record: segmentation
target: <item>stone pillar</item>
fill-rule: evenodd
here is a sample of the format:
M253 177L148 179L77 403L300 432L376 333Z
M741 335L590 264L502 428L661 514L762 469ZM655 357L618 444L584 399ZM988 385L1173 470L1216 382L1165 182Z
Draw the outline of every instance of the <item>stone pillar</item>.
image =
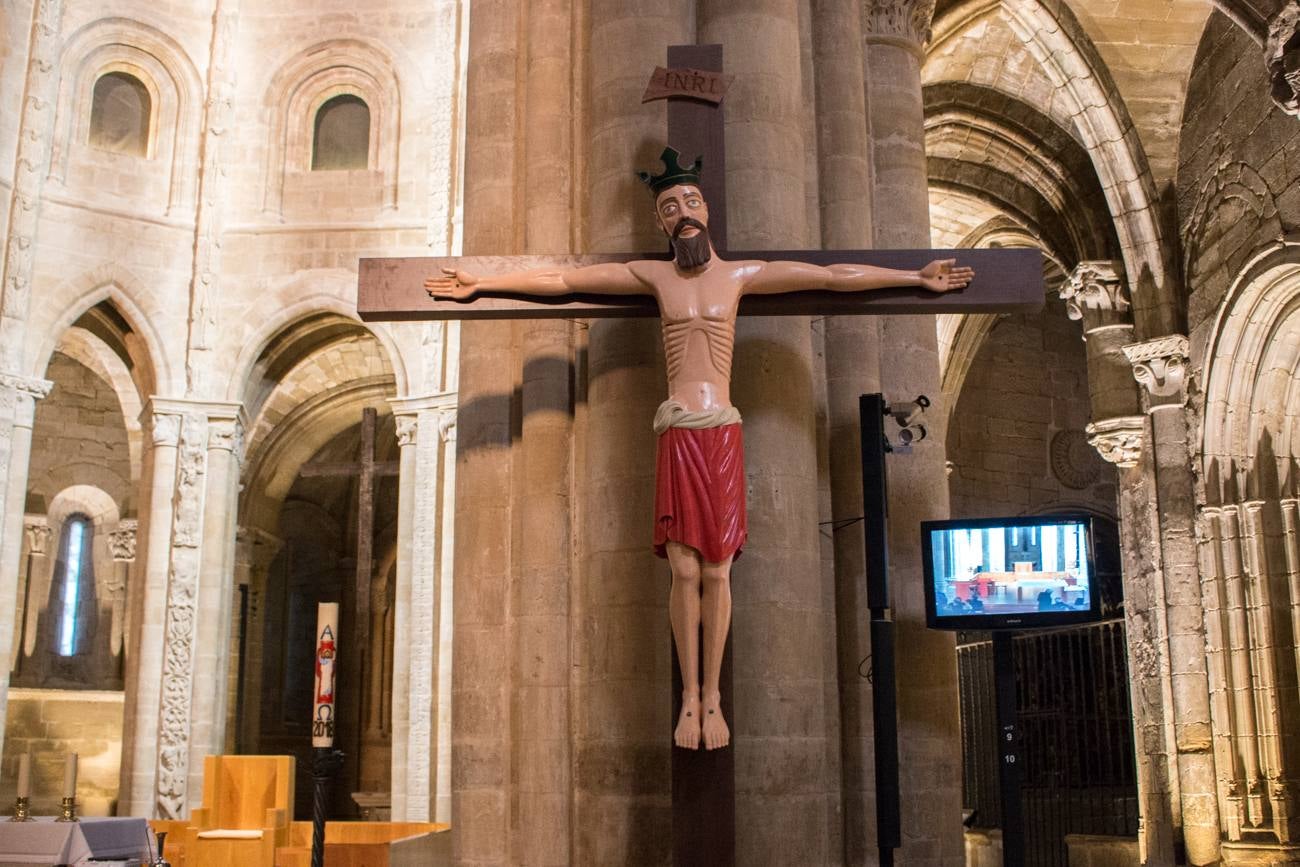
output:
M0 467L4 467L0 479L0 659L11 659L18 626L16 619L18 583L17 578L23 539L23 525L35 406L35 401L48 395L53 383L46 381L0 374ZM7 667L0 676L0 750L3 746L3 722L7 706L9 671Z
M127 656L119 808L121 815L154 816L154 794L157 765L158 713L160 703L168 575L171 552L171 534L181 417L168 402L151 401L142 414L142 425L147 433L141 487L143 493L138 534L143 554L136 591L129 596Z
M1220 827L1209 694L1201 580L1197 548L1193 469L1186 414L1185 374L1189 341L1182 335L1173 335L1123 347L1138 382L1144 387L1151 424L1153 479L1156 498L1167 635L1175 751L1179 785L1183 842L1189 864L1205 865L1219 862Z
M810 321L805 317L748 317L737 323L731 399L743 414L750 536L744 555L733 567L733 668L737 863L822 864L839 856L830 850L839 797L839 779L828 765L827 738L836 721L826 718L824 642L834 623L823 588L820 553L815 368ZM799 3L794 0L707 0L698 4L699 42L724 44L726 71L737 76L726 102L728 244L732 249L800 249L809 245L805 178L804 121Z
M52 575L54 557L50 556L50 543L52 539L52 531L45 516L27 515L24 521L24 530L30 562L19 601L21 607L16 611L15 630L24 637L21 645L15 640L12 655L11 671L17 671L21 664L21 659L34 653L36 645L36 635L41 609L36 594L47 588Z
M928 425L931 437L909 456L890 459L889 526L891 588L897 640L900 762L905 769L901 785L904 844L899 854L903 863L953 862L962 859L960 737L955 646L952 635L925 629L920 554L915 538L919 521L948 517L942 427L937 421ZM928 0L868 0L864 7L866 101L872 171L871 198L874 208L872 246L879 248L928 247L930 232L920 67L934 4ZM934 316L893 316L881 318L878 340L880 389L891 401L911 400L924 393L934 404L929 412L938 420L944 417Z
M623 863L635 851L635 863L661 864L671 859L671 635L668 615L669 571L651 552L655 439L650 426L665 383L658 322L647 320L593 320L586 335L586 367L579 370L574 468L578 481L575 520L581 547L570 618L573 638L573 863ZM663 102L640 105L648 72L665 63L666 46L696 42L694 2L666 0L652 7L613 0L593 0L589 11L590 81L585 206L576 210L587 214L585 250L597 252L662 249L666 241L653 222L653 202L631 172L653 166L665 143L666 115Z
M851 865L874 863L874 780L871 684L858 672L858 662L871 653L868 618L850 613L866 611L862 492L858 396L880 390L878 316L830 316L819 320L823 328L828 411L829 459L836 622L836 642L844 864ZM816 87L821 244L826 249L859 249L872 245L870 159L865 98L862 5L834 0L817 0L812 7L812 32Z
M452 638L450 632L452 597L451 547L446 543L454 529L451 494L454 483L454 424L457 397L456 393L390 400L396 418L400 457L399 498L394 633L392 776L394 821L450 821L451 807L450 731Z
M1159 551L1150 540L1159 537L1156 490L1149 483L1153 470L1149 450L1143 448L1149 432L1129 361L1123 350L1133 339L1131 306L1120 263L1108 261L1081 262L1059 290L1070 318L1082 322L1087 356L1090 402L1094 421L1087 426L1088 442L1119 471L1119 513L1126 628L1139 798L1139 851L1144 865L1173 865L1176 816L1180 816L1166 624L1163 614L1165 603Z
M109 543L115 571L108 584L112 617L110 637L110 651L115 656L119 656L128 640L126 633L126 607L132 568L136 553L138 523L137 519L122 519L110 534Z
M237 741L240 753L261 753L259 742L263 688L263 654L265 598L269 569L283 546L283 541L275 536L254 527L237 531L236 582L247 586L247 615L243 660L244 682L236 687L243 690L242 713L227 715L232 725L239 726Z

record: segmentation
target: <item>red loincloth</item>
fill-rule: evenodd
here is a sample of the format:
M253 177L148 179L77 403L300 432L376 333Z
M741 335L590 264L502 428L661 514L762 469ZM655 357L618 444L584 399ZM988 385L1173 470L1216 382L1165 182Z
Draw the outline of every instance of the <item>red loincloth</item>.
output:
M746 490L743 463L743 443L740 423L712 428L694 429L671 427L658 437L654 547L657 556L666 557L666 542L673 541L697 549L705 562L721 562L732 556L739 557L747 535Z

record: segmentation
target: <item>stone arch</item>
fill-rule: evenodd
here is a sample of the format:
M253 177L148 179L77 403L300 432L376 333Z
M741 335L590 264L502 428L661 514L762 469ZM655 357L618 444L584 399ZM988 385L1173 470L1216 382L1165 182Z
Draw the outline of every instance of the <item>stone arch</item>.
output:
M1002 12L1039 68L1045 72L1054 88L1053 98L1062 100L1073 120L1073 131L1089 155L1112 218L1131 287L1140 332L1165 333L1173 328L1170 312L1178 309L1176 275L1169 267L1169 255L1159 222L1155 188L1144 150L1121 95L1099 53L1070 9L1064 4L1045 5L1041 0L974 0L948 11L935 22L928 57L942 51L945 42L998 12Z
M174 372L184 366L169 364L164 341L157 325L171 318L157 303L156 297L130 272L115 263L107 263L71 279L53 289L42 304L33 306L23 367L32 376L40 376L59 342L67 331L95 309L107 306L118 319L104 324L105 334L111 338L108 342L129 369L141 399L179 389Z
M251 419L259 413L265 394L258 391L267 383L267 372L277 369L283 371L315 350L337 341L361 335L372 337L383 350L398 394L405 394L409 381L400 351L390 329L380 324L363 323L356 317L355 304L346 298L317 292L300 298L297 302L278 309L257 328L247 334L235 345L239 347L227 389L227 400L242 402ZM319 282L308 275L301 275L293 281L295 286ZM348 272L345 276L350 285L357 278Z
M1300 243L1281 243L1259 253L1246 268L1222 302L1204 351L1200 444L1207 475L1217 475L1221 490L1206 492L1211 501L1226 502L1230 485L1239 493L1293 479L1295 459L1300 456ZM1277 466L1263 466L1260 459L1268 451L1277 460ZM1210 461L1215 463L1216 473L1210 474Z
M345 93L362 99L370 110L369 168L381 174L383 191L381 199L384 210L397 209L401 88L392 58L380 47L362 39L337 39L314 44L298 52L274 74L263 101L270 135L264 172L264 212L283 217L286 178L289 173L310 171L314 123L318 110L330 100Z
M1202 186L1185 224L1183 235L1185 239L1184 271L1187 284L1197 296L1209 296L1209 303L1218 303L1220 294L1228 291L1227 279L1218 279L1220 274L1236 275L1251 257L1253 238L1281 236L1282 227L1276 201L1266 181L1250 166L1240 161L1223 166L1211 174Z
M1271 10L1265 9L1263 3L1255 3L1250 0L1212 0L1214 6L1263 48L1268 36L1268 15Z
M166 207L168 212L183 211L194 206L196 189L190 168L198 144L203 86L196 67L178 42L154 26L126 17L106 17L88 23L70 35L65 43L60 67L65 71L60 84L50 177L58 183L68 182L70 159L86 143L90 119L91 92L98 78L109 72L125 72L142 82L154 102L145 158L164 165L167 178Z

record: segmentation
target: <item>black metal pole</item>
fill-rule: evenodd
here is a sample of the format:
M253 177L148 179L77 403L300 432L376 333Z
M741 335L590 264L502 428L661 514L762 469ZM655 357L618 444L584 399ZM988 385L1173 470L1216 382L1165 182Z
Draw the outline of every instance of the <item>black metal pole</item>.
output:
M324 840L330 782L342 763L344 756L343 751L327 747L313 748L313 763L312 776L314 784L313 803L312 867L324 867Z
M895 662L895 636L889 591L888 550L887 479L885 457L888 447L884 427L887 405L880 393L860 396L861 460L862 468L867 602L870 613L870 625L876 803L876 831L879 862L883 867L894 864L894 851L901 846L901 826Z
M999 755L999 786L1001 806L1003 859L1003 867L1023 867L1025 860L1023 810L1021 796L1023 766L1018 725L1016 673L1014 659L1014 632L994 631L992 635Z

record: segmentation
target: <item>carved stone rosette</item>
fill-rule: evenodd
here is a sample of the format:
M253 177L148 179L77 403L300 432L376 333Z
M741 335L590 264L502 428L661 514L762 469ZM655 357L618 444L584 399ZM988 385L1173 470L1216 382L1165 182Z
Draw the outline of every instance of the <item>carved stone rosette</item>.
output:
M935 7L935 0L863 0L863 29L868 41L895 41L919 48L929 41L931 21Z
M1140 343L1124 346L1123 351L1133 366L1135 378L1148 393L1151 409L1183 405L1186 395L1185 387L1188 352L1188 338L1182 335L1170 335Z
M1131 303L1123 277L1123 270L1120 262L1108 260L1081 261L1059 289L1059 297L1066 303L1067 313L1070 319L1083 321L1085 333L1100 327L1129 324L1129 314Z
M1088 443L1094 447L1104 460L1122 468L1135 467L1141 458L1145 428L1145 416L1123 416L1103 420L1087 425L1086 432Z
M1270 21L1268 35L1265 47L1266 61L1270 82L1270 95L1275 104L1284 112L1293 116L1300 116L1300 0L1291 0L1284 4L1275 17Z

